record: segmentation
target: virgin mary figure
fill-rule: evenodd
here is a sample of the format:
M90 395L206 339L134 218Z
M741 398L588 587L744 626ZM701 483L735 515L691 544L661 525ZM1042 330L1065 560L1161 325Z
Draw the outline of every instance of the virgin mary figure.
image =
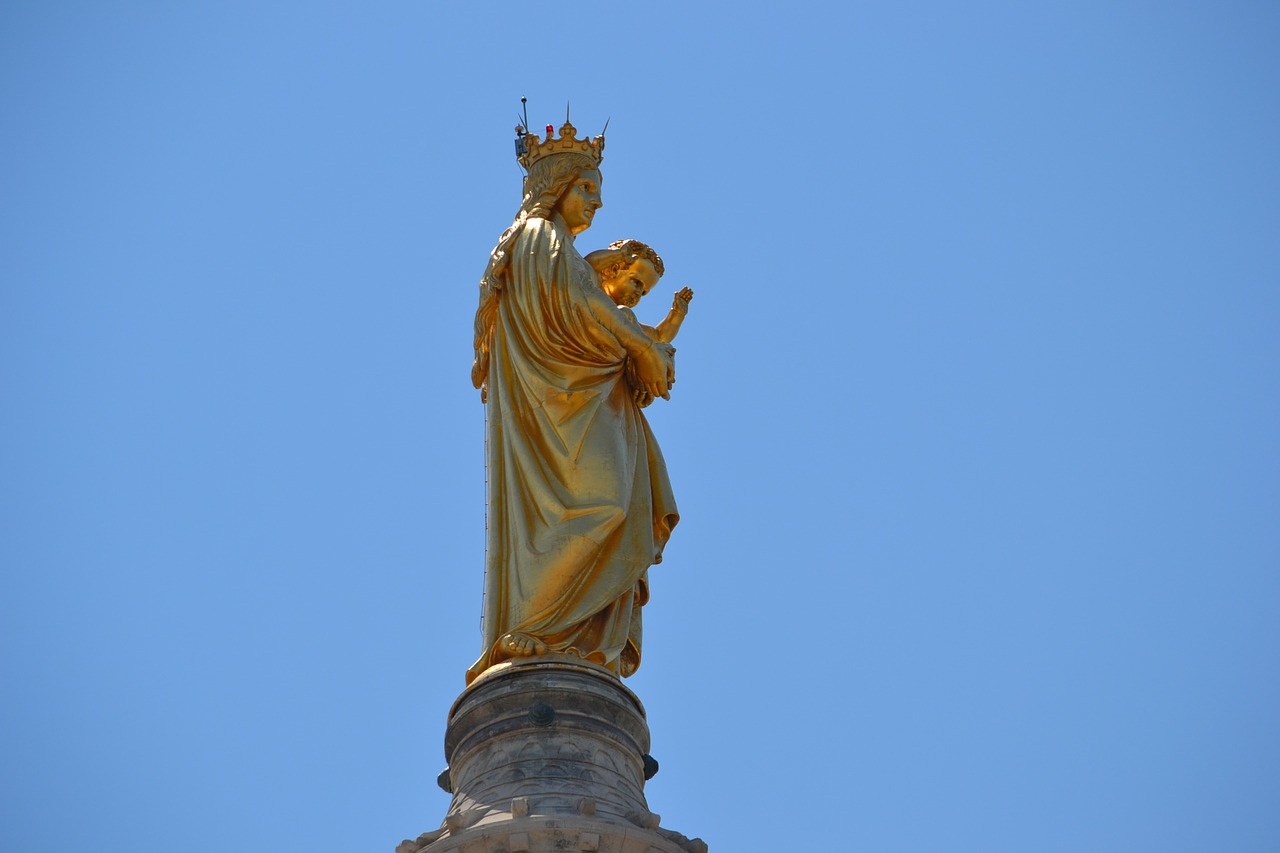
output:
M618 309L599 286L596 273L575 248L575 237L590 226L600 202L603 137L580 140L567 121L559 139L522 135L520 160L529 169L520 211L494 249L481 282L472 377L487 406L488 520L482 654L466 675L468 684L490 667L507 660L549 654L573 656L627 677L640 666L642 609L649 597L647 569L659 562L678 515L663 457L637 399L667 396L674 377L673 347L651 340L631 314Z

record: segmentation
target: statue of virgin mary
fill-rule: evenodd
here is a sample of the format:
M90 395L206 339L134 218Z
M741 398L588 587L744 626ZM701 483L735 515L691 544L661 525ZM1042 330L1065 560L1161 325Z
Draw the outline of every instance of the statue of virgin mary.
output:
M558 139L519 132L520 161L528 170L521 209L494 249L480 285L472 378L487 406L488 521L482 654L466 675L468 684L490 667L508 660L550 654L576 657L627 677L639 667L641 652L641 611L649 598L647 569L662 560L662 551L679 517L663 457L638 400L667 395L674 379L674 348L650 339L631 313L619 310L599 286L597 274L575 248L575 237L589 228L601 201L603 136L578 141L575 128L566 121Z

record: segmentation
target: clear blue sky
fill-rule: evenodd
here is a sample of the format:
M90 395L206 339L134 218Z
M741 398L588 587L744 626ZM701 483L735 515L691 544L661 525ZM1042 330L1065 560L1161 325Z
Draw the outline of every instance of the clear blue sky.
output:
M439 823L448 800L435 786L446 714L478 649L483 536L482 407L468 380L472 314L485 257L520 201L511 138L522 94L534 124L561 123L566 99L584 134L610 123L602 210L582 247L637 236L665 256L668 275L638 313L656 321L679 286L695 287L673 399L650 408L684 515L653 582L643 669L629 684L646 701L661 769L647 795L666 825L729 853L824 850L981 853L1280 850L1280 6L1258 2L468 4L392 2L5 3L0 25L0 848L17 851L382 851Z

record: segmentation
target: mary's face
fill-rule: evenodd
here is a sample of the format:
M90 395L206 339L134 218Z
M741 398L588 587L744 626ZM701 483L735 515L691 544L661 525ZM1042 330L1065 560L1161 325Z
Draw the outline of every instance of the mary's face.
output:
M561 216L572 234L578 234L590 227L595 213L602 205L600 190L602 181L600 170L590 170L579 174L557 203L556 210Z

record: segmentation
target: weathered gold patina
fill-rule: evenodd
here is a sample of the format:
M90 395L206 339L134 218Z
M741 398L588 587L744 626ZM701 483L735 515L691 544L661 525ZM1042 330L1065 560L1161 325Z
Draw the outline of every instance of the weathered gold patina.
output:
M641 408L657 397L667 398L674 379L674 349L669 343L687 310L692 291L677 293L672 314L656 328L641 326L630 309L655 284L662 270L660 257L635 240L614 244L601 262L604 277L575 249L575 236L588 229L601 202L603 137L580 140L567 120L558 138L520 133L520 161L529 169L520 211L493 251L480 286L472 379L487 404L488 519L483 653L467 673L468 684L489 667L507 660L545 654L572 655L626 677L640 665L642 608L649 598L647 569L657 562L679 517L663 457Z

